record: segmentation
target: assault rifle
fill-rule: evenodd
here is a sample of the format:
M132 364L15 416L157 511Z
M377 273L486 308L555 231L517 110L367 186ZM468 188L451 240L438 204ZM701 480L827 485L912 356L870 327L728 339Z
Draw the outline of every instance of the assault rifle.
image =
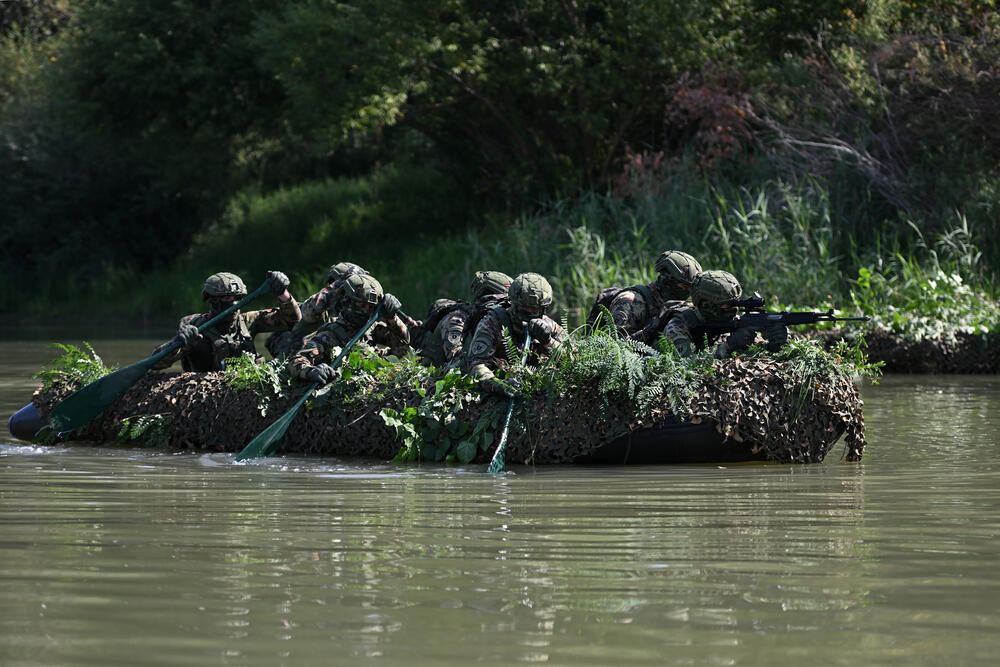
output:
M645 327L631 334L631 338L643 342L656 340L663 329L670 314L673 306L683 305L684 301L669 301L661 310L659 314L651 319ZM753 296L731 302L733 306L746 310L748 314L752 312L762 312L765 302L760 292L754 291ZM717 331L722 332L722 330L712 330Z
M745 313L731 320L723 322L705 322L698 326L698 337L704 334L718 334L732 332L741 328L748 327L761 330L772 324L777 324L788 326L811 324L823 322L860 321L870 321L870 317L866 316L852 317L840 317L833 315L833 308L825 312L797 311L769 312L757 310Z

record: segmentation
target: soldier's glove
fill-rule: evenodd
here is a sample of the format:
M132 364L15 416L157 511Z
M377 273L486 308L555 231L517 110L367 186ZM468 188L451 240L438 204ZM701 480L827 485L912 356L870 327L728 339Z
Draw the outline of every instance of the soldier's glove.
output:
M202 338L202 337L197 328L190 324L181 324L178 330L177 338L185 348L190 346Z
M289 286L290 282L286 274L279 271L268 271L266 275L271 291L276 295L281 296Z
M528 334L534 339L543 345L548 345L554 332L554 322L543 318L534 318L529 321L527 328Z
M480 380L479 386L482 391L491 393L509 398L513 398L521 388L520 382L512 377L505 380L501 380L495 376Z
M394 295L387 293L382 296L382 303L383 311L388 318L392 318L401 308L401 302Z
M752 327L743 327L736 330L730 334L726 342L726 346L730 353L736 352L744 350L754 343L756 339L757 330Z
M768 351L773 353L778 351L788 341L789 335L786 325L778 323L767 325L762 332L767 342L766 347Z
M330 383L335 378L335 372L333 368L327 364L323 363L312 367L306 371L305 378L311 381L320 383L324 385Z

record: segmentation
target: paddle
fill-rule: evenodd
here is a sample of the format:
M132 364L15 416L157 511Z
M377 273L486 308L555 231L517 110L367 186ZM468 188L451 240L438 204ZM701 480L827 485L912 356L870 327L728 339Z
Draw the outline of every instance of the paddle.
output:
M87 423L119 398L147 372L156 363L181 346L181 341L175 341L150 357L120 369L89 384L70 395L54 408L50 416L50 422L55 432L60 433L70 431ZM197 328L201 332L272 288L269 281L265 281L260 287Z
M487 473L499 473L503 472L505 466L504 461L506 444L512 412L514 407L515 399L511 397L507 410L503 429L499 443L492 459L487 468ZM521 362L522 367L526 364L530 346L531 337L526 330L525 335L526 335Z
M283 415L258 435L235 456L234 461L243 461L249 459L269 456L273 454L300 408L319 386L320 382L314 382L297 402ZM347 343L342 349L339 355L330 364L331 368L336 368L354 345L371 328L382 313L382 307L381 302L369 320Z

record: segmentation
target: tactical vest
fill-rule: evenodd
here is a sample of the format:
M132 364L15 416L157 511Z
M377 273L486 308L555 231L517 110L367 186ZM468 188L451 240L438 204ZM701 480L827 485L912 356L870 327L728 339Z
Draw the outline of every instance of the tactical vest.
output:
M628 287L610 287L602 289L598 294L593 305L586 318L586 324L591 330L601 318L602 329L609 325L608 316L604 309L610 310L611 304L618 295L626 291L635 291L642 295L649 308L654 308L655 299L651 289L646 285L635 285ZM604 317L600 318L603 312Z
M224 359L240 356L244 352L257 354L252 334L241 313L237 313L234 325L227 333L220 332L214 325L200 332L203 339L190 348L182 359L182 367L184 371L206 372L220 370ZM202 314L189 323L198 328L214 316L210 314Z

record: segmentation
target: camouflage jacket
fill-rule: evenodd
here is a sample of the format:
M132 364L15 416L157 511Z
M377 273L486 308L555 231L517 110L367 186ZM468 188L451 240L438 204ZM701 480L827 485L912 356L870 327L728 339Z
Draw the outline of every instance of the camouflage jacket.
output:
M485 311L496 305L506 304L506 295L485 295L473 303L462 301L438 300L432 308L431 313L437 308L447 308L447 312L440 319L432 331L425 331L419 345L421 355L429 363L436 366L442 366L460 357L466 342L470 340L473 332L467 330L467 324L471 321L477 323L485 315Z
M301 312L295 299L291 298L288 302L281 304L278 308L244 313L237 311L231 325L224 329L220 323L201 331L201 338L191 345L180 347L155 364L152 370L166 369L180 359L184 370L203 372L220 370L224 359L238 356L244 352L257 353L253 338L259 333L289 330L300 320ZM187 315L179 321L179 326L189 324L197 327L214 317L209 313ZM154 354L174 342L175 338L160 345L154 350Z
M727 358L732 354L743 350L757 341L759 329L752 327L741 327L736 331L749 333L748 337L707 330L704 326L707 322L698 309L689 304L668 310L667 320L662 334L673 343L680 356L687 357L695 350L701 350L706 344L714 346L712 355L716 358ZM767 349L773 352L777 351L787 339L788 334L785 325L778 324L766 327L762 331ZM735 342L738 338L742 342Z
M669 310L667 314L667 320L663 330L664 337L673 343L678 353L682 357L690 356L695 350L701 349L707 344L711 345L721 337L720 333L712 334L699 329L706 321L697 308L691 305L683 305ZM715 344L713 355L717 358L729 357L730 351L725 341Z
M304 379L309 369L313 366L332 361L331 351L336 347L342 347L353 338L364 324L354 325L341 316L336 316L329 322L323 325L319 329L300 350L289 358L288 367L290 374ZM369 345L387 348L389 353L400 357L407 353L409 345L409 331L402 319L397 315L388 320L379 321L357 342Z
M517 364L520 360L509 360L503 338L503 329L508 326L514 342L520 347L524 342L525 329L522 323L514 321L502 306L493 306L482 318L476 327L469 344L465 361L468 374L480 380L492 377L496 369L513 364ZM553 333L547 345L533 340L529 350L528 365L538 365L543 357L548 356L556 346L566 338L566 334L559 324L547 317L543 317L553 326Z
M623 289L613 300L609 309L616 327L626 335L631 335L643 329L650 319L658 313L664 302L652 283L644 290L632 288Z

